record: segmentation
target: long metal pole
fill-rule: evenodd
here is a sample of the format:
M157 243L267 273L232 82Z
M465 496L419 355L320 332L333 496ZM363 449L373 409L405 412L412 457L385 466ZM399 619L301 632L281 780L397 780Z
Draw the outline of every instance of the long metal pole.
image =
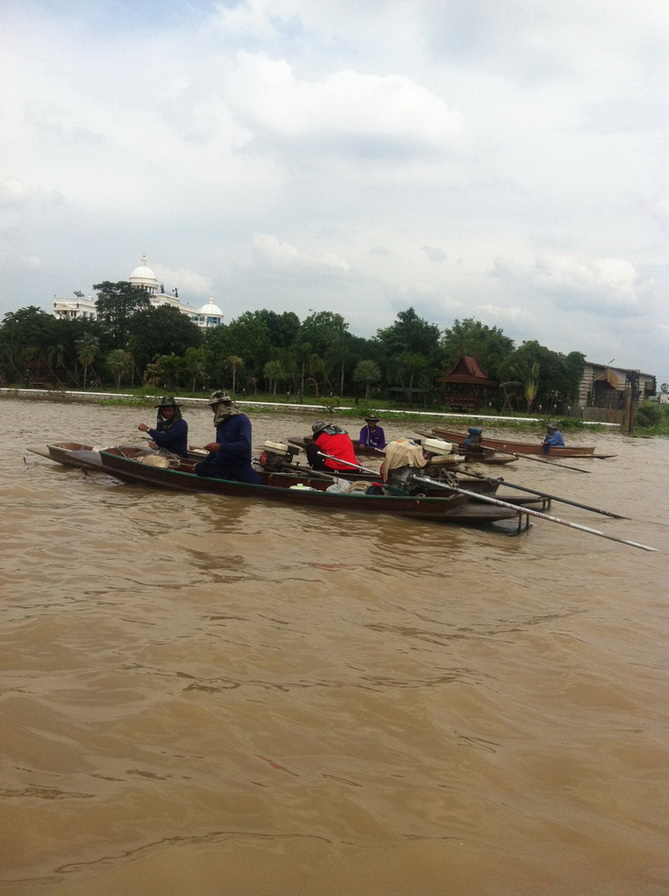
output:
M527 487L508 482L502 476L495 479L490 480L514 489L518 490L544 498L563 503L613 518L620 519L629 519L628 517L584 504ZM479 479L487 479L488 477L473 473L463 470L462 473Z
M361 466L361 464L349 462L341 458L336 457L321 451L317 453L323 457L334 460L340 463L344 464L362 472L369 473L375 476L379 476L379 471L375 471Z
M520 508L516 505L499 499L469 491L459 487L443 485L427 477L414 476L414 481L429 487L450 489L477 500L512 509L518 513L522 513L573 528L617 542L648 551L655 552L656 548L607 534L601 531L535 510L525 507Z
M589 474L591 471L565 464L543 459L532 455L515 453L513 452L494 449L499 452L497 453L510 455L519 459L528 460L551 466L555 468L572 471Z
M456 486L446 485L430 478L414 475L413 481L431 488L439 488L454 491L465 495L477 501L481 501L508 508L513 510L517 513L532 516L569 527L610 540L651 552L657 552L656 548L607 534L599 530L588 527L539 511L524 507L520 508L512 503L461 488ZM327 454L323 452L319 452L322 456L345 463L350 466L356 466L365 472L369 472L377 475L375 471L366 470L358 465Z

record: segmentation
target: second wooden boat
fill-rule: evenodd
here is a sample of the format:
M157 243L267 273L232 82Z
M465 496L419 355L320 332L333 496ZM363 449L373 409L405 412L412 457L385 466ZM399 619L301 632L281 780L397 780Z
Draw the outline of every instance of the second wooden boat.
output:
M576 446L552 447L547 455L543 450L541 443L531 443L506 439L494 439L482 435L480 442L481 447L512 454L530 454L549 458L570 457L593 457L595 450L594 446ZM435 427L432 432L440 437L448 440L466 448L465 442L468 434Z

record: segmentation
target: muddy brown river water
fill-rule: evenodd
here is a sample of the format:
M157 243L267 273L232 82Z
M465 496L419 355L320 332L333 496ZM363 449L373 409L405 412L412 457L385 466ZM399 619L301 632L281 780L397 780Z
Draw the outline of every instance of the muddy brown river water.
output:
M0 738L0 893L9 896L159 896L573 896L665 896L668 892L668 661L669 442L590 433L573 437L617 456L609 460L573 460L586 474L520 461L501 470L505 479L624 514L628 520L612 520L554 502L553 515L661 549L653 554L541 520L520 536L432 523L319 512L213 496L161 492L51 463L26 449L65 437L97 445L140 442L137 424L154 416L128 408L2 399L6 447L1 457ZM312 417L252 412L255 443L308 433ZM187 409L192 445L211 441L213 430L207 408ZM387 425L389 437L412 435L411 426Z

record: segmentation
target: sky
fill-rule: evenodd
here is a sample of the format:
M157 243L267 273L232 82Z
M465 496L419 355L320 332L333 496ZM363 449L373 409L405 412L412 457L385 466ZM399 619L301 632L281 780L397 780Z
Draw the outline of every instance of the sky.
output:
M144 255L167 292L177 287L181 300L198 307L212 298L229 322L247 311L335 312L345 318L352 334L369 338L408 308L443 330L468 317L499 328L517 344L534 339L555 352L582 351L591 362L641 370L669 383L669 2L663 0L223 0L2 0L0 30L0 316L32 304L51 312L54 298L92 293L95 282L127 280Z

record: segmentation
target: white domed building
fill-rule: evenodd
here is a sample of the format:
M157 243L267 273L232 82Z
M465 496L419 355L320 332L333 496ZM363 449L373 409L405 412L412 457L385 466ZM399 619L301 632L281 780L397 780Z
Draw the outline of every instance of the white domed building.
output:
M163 284L159 282L152 268L148 266L146 254L144 254L139 265L135 267L128 278L128 282L133 286L146 292L153 307L168 305L176 308L191 319L193 323L202 328L216 327L223 323L223 313L210 296L208 302L200 308L196 308L180 300L177 288L172 289L168 295ZM56 317L69 319L84 318L96 319L96 308L94 298L77 291L75 295L78 301L62 298L54 298L53 312Z
M158 281L153 270L148 266L146 255L142 255L141 264L133 270L128 279L131 284L147 292L152 306L169 305L176 308L190 318L193 323L202 328L209 328L217 326L223 323L223 314L220 308L214 304L211 296L208 302L200 308L196 308L180 300L177 288L172 289L169 294L165 293L165 286Z
M218 326L223 323L223 314L221 310L213 301L211 296L208 302L199 309L198 315L198 319L194 321L199 327L208 328Z
M147 257L143 254L140 265L135 268L129 276L128 280L133 286L143 289L151 295L156 295L158 292L158 282L154 272L147 264Z

